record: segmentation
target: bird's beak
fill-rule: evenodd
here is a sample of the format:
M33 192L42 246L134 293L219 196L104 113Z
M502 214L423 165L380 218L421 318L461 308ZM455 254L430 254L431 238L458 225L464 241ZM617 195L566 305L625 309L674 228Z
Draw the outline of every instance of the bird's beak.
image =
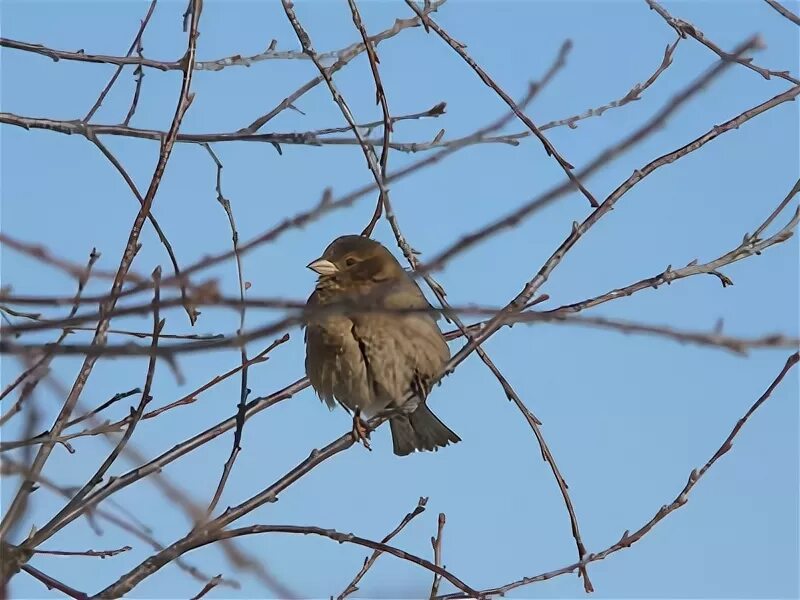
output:
M322 276L327 276L332 275L338 272L338 268L333 262L321 258L314 261L307 265L307 267L318 274Z

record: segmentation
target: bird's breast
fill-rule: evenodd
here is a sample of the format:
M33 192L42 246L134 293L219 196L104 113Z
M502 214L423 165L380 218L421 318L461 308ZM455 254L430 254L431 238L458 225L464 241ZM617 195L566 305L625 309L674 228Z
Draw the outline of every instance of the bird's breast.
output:
M317 392L329 405L333 405L334 399L350 410L360 410L368 417L376 411L376 396L371 375L369 362L353 331L353 322L346 317L330 316L309 325L306 338L306 368L311 384Z

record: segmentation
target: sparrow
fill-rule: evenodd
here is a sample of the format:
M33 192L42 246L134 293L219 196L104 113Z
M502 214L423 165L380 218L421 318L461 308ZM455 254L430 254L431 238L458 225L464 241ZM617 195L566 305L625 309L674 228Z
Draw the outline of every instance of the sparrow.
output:
M404 456L416 451L432 451L462 440L436 417L425 404L430 386L450 358L449 348L433 316L433 310L418 286L388 249L376 241L360 235L346 235L336 239L327 247L321 257L306 266L319 275L315 288L306 305L312 309L334 304L349 308L309 311L305 323L306 372L317 395L333 410L337 403L353 414L353 435L369 448L366 430L360 416L368 418L380 414L388 414L395 455ZM379 312L383 309L426 309L426 312ZM372 310L358 313L358 306Z

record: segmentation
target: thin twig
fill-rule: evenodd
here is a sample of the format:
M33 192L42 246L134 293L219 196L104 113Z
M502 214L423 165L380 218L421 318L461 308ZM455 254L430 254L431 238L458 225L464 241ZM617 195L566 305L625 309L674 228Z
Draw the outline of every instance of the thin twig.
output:
M255 525L232 530L218 529L219 524L215 523L217 527L189 536L180 542L180 548L183 552L201 547L218 541L242 536L269 533L279 533L309 535L315 535L328 538L339 543L350 543L380 551L410 562L441 576L466 594L476 598L483 598L483 595L476 591L450 572L422 558L389 545L346 533L314 526L278 525ZM124 576L112 585L97 593L98 598L117 598L126 593L141 579L162 566L160 557L148 562L149 573L139 568ZM216 521L224 520L221 516Z
M137 65L134 71L135 87L130 106L128 111L123 121L123 126L128 126L137 109L145 73L142 65ZM143 47L140 39L136 47L136 51L139 58L143 58Z
M48 575L28 564L23 564L21 569L45 585L48 590L57 590L76 600L88 600L89 596L85 593L75 589Z
M798 207L793 216L780 230L771 236L762 240L754 236L745 235L741 243L732 250L711 261L701 264L695 259L684 267L674 270L670 264L663 272L657 275L611 291L604 294L575 303L562 306L547 312L558 315L566 313L578 312L621 297L626 297L638 291L650 288L656 289L661 285L665 284L669 285L674 281L694 275L705 274L710 274L718 278L724 287L734 284L729 278L719 271L722 267L761 253L771 246L782 243L791 238L800 218L800 207ZM728 345L734 347L738 345L736 341L731 341ZM773 219L772 215L767 219Z
M365 559L361 569L347 586L344 591L337 596L337 600L343 600L348 596L358 591L358 584L382 553L382 551L376 549L371 556ZM388 543L417 516L425 511L425 507L428 500L426 497L421 497L417 505L413 511L406 514L398 526L381 540L382 545Z
M18 441L9 441L7 440L0 442L0 452L3 452L32 444L43 443L48 440L63 444L69 449L67 445L69 441L66 436L62 436L58 439L53 439L48 430L32 438ZM118 401L130 396L141 392L140 388L135 388L127 392L118 393L95 409L90 412L68 422L65 428L69 427L90 418Z
M796 25L800 26L800 17L792 12L788 9L775 0L765 0L773 9Z
M231 452L223 467L222 473L216 489L207 509L207 515L212 515L221 497L236 459L241 449L241 442L245 420L244 415L246 408L247 397L250 391L248 387L248 371L249 363L246 350L246 346L243 342L240 347L241 369L240 397L237 409L237 426L234 433ZM242 304L239 314L239 328L236 334L241 335L245 327L246 306L245 301L245 284L241 258L238 247L239 237L229 199L225 198L222 191L222 163L209 145L204 145L216 165L216 182L217 200L225 211L230 229L238 279L239 295Z
M0 417L0 427L17 412L21 410L26 399L31 395L41 379L45 376L50 362L54 355L54 348L61 344L68 335L68 331L62 331L54 346L45 350L40 360L35 361L12 385L16 385L17 381L26 381L17 401L10 410ZM19 488L14 500L3 517L3 521L6 525L1 534L0 539L6 539L26 510L29 495L33 488L34 482L29 482L27 491L23 492L27 478ZM80 298L94 266L100 255L93 247L86 265L78 277L77 288L69 315L74 315L80 302ZM29 418L24 436L26 438L31 437L34 431L33 426L38 417L38 413L34 407L29 408ZM7 580L4 573L0 580L0 585L5 585ZM29 462L26 448L25 463ZM9 392L14 387L8 387Z
M198 600L202 598L209 592L214 588L218 586L222 579L222 575L220 574L210 579L202 589L197 595L193 596L191 600Z
M153 550L158 551L164 548L152 535L152 529L144 524L129 522L102 508L94 508L90 511L83 514L97 535L102 535L102 532L94 522L94 517L96 516L112 524L151 546ZM56 484L44 475L39 475L36 480L37 484L67 499L72 497L75 490ZM197 580L202 581L208 581L209 577L197 568L187 563L182 558L174 562L178 567ZM3 474L14 473L26 475L27 471L23 466L12 459L4 457L2 462ZM238 589L242 586L236 581L229 579L223 579L221 584ZM112 499L108 501L120 508Z
M95 103L89 111L82 121L88 123L99 108L108 93L113 86L123 69L124 65L120 63L111 78L105 87L101 92ZM152 15L158 0L152 0L145 16L142 20L138 31L125 56L130 57L134 50L141 47L141 39ZM137 83L136 96L138 98L139 86ZM138 65L136 70L141 71L141 65ZM125 120L126 126L130 119Z
M377 53L368 36L355 0L348 0L353 22L361 35L365 46L376 90L376 104L380 104L383 118L383 143L379 162L380 166L380 182L384 181L387 175L388 157L392 127L392 118L389 110L388 103L378 68L379 60ZM370 237L384 207L388 214L390 210L388 191L382 188L379 194L375 209L369 223L362 232L363 236ZM372 148L362 144L362 148L369 148L368 152ZM358 128L354 128L354 133Z
M50 441L57 443L65 443L80 437L92 436L121 431L129 425L130 415L118 421L104 424L71 434L65 434L56 438L50 436L49 431L29 439L17 441L6 441L0 442L0 452L28 445ZM142 416L142 420L152 419L163 413L176 407L191 404L197 401L199 394L215 386L224 380L240 371L243 367L240 365L220 375L215 376L207 382L181 398L161 407L148 411ZM142 392L138 387L128 392L119 393L92 411L68 422L67 428L94 416L118 401L135 393ZM251 366L268 360L268 355L273 349L289 340L289 335L287 334L273 342L263 350L249 359L247 365Z
M325 80L324 75L319 75L306 83L297 90L288 96L269 112L259 117L241 131L245 133L254 134L264 125L287 108L297 109L294 104L299 98ZM381 32L371 38L372 44L377 44L396 35L406 28L420 27L421 21L418 17L409 19L397 19L392 27ZM362 43L355 44L339 53L336 61L327 71L330 77L362 52L366 50L366 46ZM435 0L427 4L425 10L426 14L430 12L435 12L446 0ZM299 53L308 59L312 58L303 50ZM317 54L317 59L323 59L325 55Z
M364 155L369 169L377 185L380 197L379 201L384 206L387 200L388 194L385 184L385 173L378 164L374 149L366 144L348 105L336 86L334 82L330 71L323 66L314 49L310 37L301 24L296 14L292 0L281 0L284 11L300 42L303 50L311 59L325 81L332 97L355 136ZM384 141L391 128L384 125ZM374 50L367 44L368 53L371 57Z
M141 418L147 405L152 399L150 394L157 362L157 356L154 352L149 359L144 385L139 403L135 409L131 408L130 421L123 435L94 474L87 482L73 497L48 523L45 528L58 521L62 516L81 504L86 497L102 480L109 469L125 448ZM158 336L164 325L164 320L160 318L160 312L158 306L160 291L159 283L161 275L161 270L159 266L153 271L154 289L153 332L151 346L155 351L159 342Z
M225 338L224 334L169 334L163 333L159 335L160 339L196 340L205 341ZM139 339L144 339L152 337L152 332L123 330L110 328L106 333L135 337ZM79 327L69 327L69 331L94 331L94 328L77 326Z
M443 531L446 520L445 513L440 513L438 517L437 531L437 535L431 538L431 542L434 553L434 562L436 566L443 567L442 560L442 549ZM429 597L431 600L437 596L439 587L441 580L441 575L437 574L434 574L431 590Z
M132 547L127 545L116 549L95 551L97 550L75 551L47 550L38 549L34 550L34 554L65 556L77 556L107 558L132 550Z
M769 80L773 76L781 78L796 85L800 85L800 80L790 75L788 71L774 71L759 66L754 63L752 58L747 58L738 52L729 53L723 50L694 25L684 20L675 18L662 6L654 0L645 0L650 8L655 11L683 38L691 37L719 56L721 60L735 62L759 74L765 79ZM759 45L752 49L759 49Z
M42 245L30 243L10 237L6 232L0 232L0 243L16 251L31 257L43 263L58 269L80 281L86 276L86 266L71 262L58 256ZM97 269L93 269L92 274L95 278L112 279L116 278L116 271ZM133 282L140 283L147 282L147 278L130 270L126 279ZM73 299L69 299L64 302L70 303Z
M800 178L798 178L794 185L787 195L775 209L755 231L751 236L745 236L745 238L750 238L754 241L759 240L761 235L771 224L775 219L785 208L794 196L800 193Z
M184 308L192 325L196 322L198 314L196 310L192 305L187 295L186 284L181 272L178 262L171 244L152 211L147 212L147 218L153 227L159 239L166 250L174 271L174 276L180 288ZM130 176L119 161L95 135L90 134L88 138L101 152L121 175L133 194L143 207L145 200Z
M516 115L531 131L541 142L548 156L552 156L557 162L569 179L589 201L592 207L598 206L596 199L581 182L581 178L573 172L574 167L566 161L532 121L516 104L513 100L467 53L464 49L465 45L455 40L428 15L421 11L413 0L406 0L406 4L421 18L426 27L426 31L432 30L460 56L473 70L487 86L494 90Z
M30 365L10 385L5 388L0 396L0 400L25 380L23 391L17 401L0 419L0 426L6 423L15 413L19 412L26 398L31 394L41 378L45 375L49 368L49 364L53 357L55 350L66 338L71 331L64 329L56 341L45 349L41 356ZM78 280L76 293L72 299L72 306L66 318L70 319L74 317L80 305L82 294L96 262L101 256L94 247L89 256L87 264Z
M685 343L728 350L744 357L750 350L763 349L794 348L800 343L800 338L777 333L751 337L741 337L724 335L718 326L711 331L701 331L683 330L664 325L654 325L618 319L577 315L573 313L590 307L582 303L577 303L542 312L526 312L511 316L508 320L509 327L519 322L527 324L541 322L582 326L616 331L626 334L640 334L661 337ZM477 333L485 324L484 320L465 327L470 333ZM464 335L460 330L453 330L444 334L447 340L455 339ZM615 294L616 298L623 297Z
M396 123L409 120L419 120L427 118L438 118L446 113L447 102L439 102L426 111L394 116L390 116L390 122L392 126ZM348 125L347 126L331 127L305 132L303 134L315 138L336 133L343 133L350 132L352 128ZM372 121L356 125L359 129L365 131L369 136L374 129L384 127L385 121L382 117L380 120ZM371 139L367 142L372 144Z
M0 592L5 593L6 586L11 577L18 572L20 567L30 559L31 554L25 550L13 547L7 541L14 537L22 522L28 510L30 502L30 494L22 496L19 502L13 503L4 515L4 519L8 523L8 527L0 538ZM34 401L27 408L27 415L22 429L23 437L30 437L39 426L40 412ZM26 472L30 471L32 467L33 447L23 448L21 460Z
M184 69L184 60L162 61L146 58L140 55L135 57L94 54L81 51L66 51L8 38L0 38L0 47L4 47L44 56L56 62L62 60L121 66L133 65L163 71L179 71ZM194 61L193 70L216 72L232 66L249 67L259 62L271 60L307 60L308 56L301 51L291 50L276 50L277 41L273 40L264 52L248 56L236 55L204 61ZM376 43L392 37L404 29L419 26L419 19L398 19L392 28L388 29L371 38ZM323 60L338 59L347 56L359 54L364 51L363 43L356 43L338 50L318 54ZM436 0L425 10L434 11L443 4L445 0Z

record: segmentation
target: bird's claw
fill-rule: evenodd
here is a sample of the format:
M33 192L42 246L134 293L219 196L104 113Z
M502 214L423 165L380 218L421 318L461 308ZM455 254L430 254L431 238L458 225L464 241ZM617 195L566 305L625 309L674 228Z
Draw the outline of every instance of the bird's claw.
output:
M361 419L359 414L355 414L353 420L353 427L352 431L355 441L363 443L364 447L369 450L372 451L369 441L369 431L366 426L366 423Z

